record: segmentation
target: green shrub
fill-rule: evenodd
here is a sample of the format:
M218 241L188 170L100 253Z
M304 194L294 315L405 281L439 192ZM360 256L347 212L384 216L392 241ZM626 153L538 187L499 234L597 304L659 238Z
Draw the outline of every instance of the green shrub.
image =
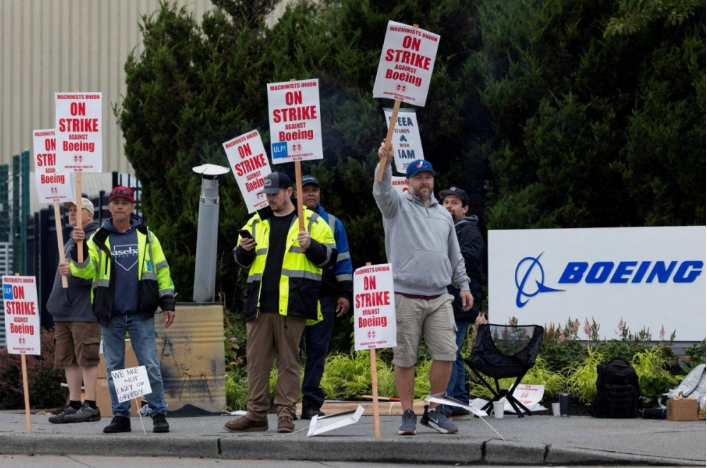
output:
M575 366L567 368L565 371L567 375L567 389L573 396L577 400L587 405L592 403L596 393L597 365L606 360L606 356L599 348L588 347L587 350L588 355L586 359L583 363L576 363Z
M239 373L233 372L226 372L225 379L226 393L227 407L228 411L245 410L249 400L248 395L248 383L247 374L244 372Z

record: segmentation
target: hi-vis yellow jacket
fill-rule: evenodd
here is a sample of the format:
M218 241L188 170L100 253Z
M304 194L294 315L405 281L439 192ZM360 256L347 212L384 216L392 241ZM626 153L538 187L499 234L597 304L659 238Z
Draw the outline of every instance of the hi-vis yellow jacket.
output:
M322 269L335 264L337 257L336 244L331 230L327 223L317 214L304 208L305 227L310 234L312 241L306 252L302 253L298 240L299 222L296 214L285 239L285 251L279 285L279 311L281 315L304 318L311 322L321 320L321 313L318 298L322 277ZM234 250L234 257L238 265L249 270L244 302L245 321L250 321L256 318L260 312L260 303L261 283L267 259L270 239L270 224L271 210L267 208L256 213L243 228L251 233L257 244L253 251L247 251L238 245Z
M138 280L139 296L137 313L146 317L153 317L158 306L165 310L175 311L175 295L169 267L163 251L157 237L142 224L136 228L138 244ZM114 288L114 283L112 275L113 265L109 240L109 231L103 226L84 245L84 263L80 264L75 259L75 248L71 253L73 260L70 264L72 275L81 278L93 280L92 298L93 311L98 321L105 326L110 322L112 315Z

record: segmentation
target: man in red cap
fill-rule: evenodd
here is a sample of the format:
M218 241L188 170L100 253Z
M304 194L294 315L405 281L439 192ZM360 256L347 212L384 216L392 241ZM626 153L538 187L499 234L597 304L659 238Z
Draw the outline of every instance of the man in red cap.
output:
M129 432L131 428L130 421L130 401L119 402L116 394L111 372L117 370L124 369L125 335L128 331L139 365L146 367L152 393L145 395L153 421L153 432L169 432L169 426L165 417L167 409L156 346L154 316L158 306L164 311L165 326L169 327L174 319L175 300L174 287L167 262L157 237L136 217L131 216L135 209L133 190L124 186L118 186L110 192L108 208L112 215L84 245L84 263L78 263L76 247L71 252L72 261L70 265L62 264L62 274L68 273L67 267L72 275L93 280L93 311L101 325L113 417L112 423L104 428L105 433ZM76 227L71 235L76 242L85 240L84 231Z

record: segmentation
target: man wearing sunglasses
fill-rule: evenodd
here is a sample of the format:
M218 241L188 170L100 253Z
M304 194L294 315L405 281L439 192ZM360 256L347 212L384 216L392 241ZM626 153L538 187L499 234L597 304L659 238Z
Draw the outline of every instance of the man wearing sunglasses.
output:
M112 423L104 428L105 433L131 432L130 417L130 401L118 402L111 372L124 368L125 334L128 333L139 365L145 367L153 393L145 395L153 421L153 432L169 432L169 425L165 418L167 407L156 347L154 317L158 306L164 311L165 327L169 327L174 319L175 300L174 287L167 262L157 237L136 217L131 216L135 208L133 192L129 187L119 186L112 190L109 197L109 210L112 215L84 245L84 263L77 263L77 249L71 251L72 264L62 264L61 273L93 280L93 311L101 326L113 417ZM85 240L84 230L77 228L71 233L75 242Z

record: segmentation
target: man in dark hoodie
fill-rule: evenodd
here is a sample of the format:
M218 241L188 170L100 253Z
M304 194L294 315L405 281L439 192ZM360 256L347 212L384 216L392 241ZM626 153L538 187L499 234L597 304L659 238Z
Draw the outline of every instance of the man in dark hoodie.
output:
M100 328L93 313L91 305L91 281L72 276L68 277L68 288L63 288L61 274L57 270L51 294L47 302L47 309L52 314L55 324L55 367L64 369L69 390L69 404L59 413L48 418L49 422L55 424L100 421L100 410L96 405L96 388L98 372L100 337ZM99 227L99 223L93 220L94 206L88 198L82 198L80 208L73 202L63 203L69 211L69 222L72 227L77 227L77 209L82 209L82 227L86 235L92 235ZM67 258L75 244L71 237L64 246ZM85 387L85 402L81 404L81 392L82 380Z
M458 288L448 285L448 292L454 296L453 307L457 331L456 336L457 356L446 392L450 397L469 404L469 392L466 387L465 367L461 354L462 346L469 324L477 318L481 302L481 286L484 242L477 225L478 219L476 215L466 216L469 208L469 198L464 190L456 187L440 191L443 206L451 215L454 221L454 225L469 282L470 290L474 299L472 309L464 311ZM442 409L448 413L450 419L470 419L468 411L458 407L451 408L446 406Z
M88 242L84 242L84 263L78 263L76 248L71 251L72 261L70 265L63 264L61 273L65 274L65 267L69 267L72 275L93 280L93 310L101 326L113 417L112 423L104 428L105 433L129 432L131 428L130 419L130 401L119 402L116 394L111 372L124 368L125 335L128 331L139 366L145 366L151 387L152 393L145 395L153 421L153 432L169 432L169 425L165 418L167 407L156 347L154 316L158 306L164 311L165 327L169 327L174 319L175 300L174 287L167 262L157 237L137 218L131 216L135 208L133 192L129 187L120 186L111 190L108 207L112 215L91 238ZM84 231L76 227L71 235L76 242L85 239Z
M324 401L324 391L319 387L323 375L326 357L334 324L334 315L338 318L344 317L348 312L353 298L353 270L345 228L340 220L333 215L325 211L320 202L320 186L318 180L310 175L302 176L303 203L310 210L322 217L332 230L338 254L336 264L323 270L322 283L319 299L324 320L306 327L303 335L306 352L305 370L302 385L302 419L311 419L314 415L323 416L324 414L320 409Z

